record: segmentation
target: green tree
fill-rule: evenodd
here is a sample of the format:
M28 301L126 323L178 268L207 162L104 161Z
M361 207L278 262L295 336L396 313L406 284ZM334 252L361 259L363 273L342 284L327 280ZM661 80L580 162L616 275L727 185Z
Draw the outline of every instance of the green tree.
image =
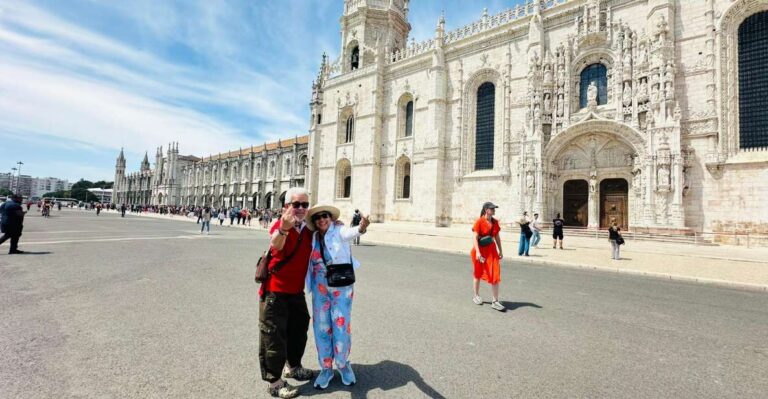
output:
M0 189L0 196L8 196L14 193L10 190L5 188L1 188L3 189Z

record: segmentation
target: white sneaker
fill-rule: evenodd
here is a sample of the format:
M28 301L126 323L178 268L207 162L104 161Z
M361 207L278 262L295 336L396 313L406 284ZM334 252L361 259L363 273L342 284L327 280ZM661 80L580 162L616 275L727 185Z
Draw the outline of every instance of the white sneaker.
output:
M483 301L481 297L479 296L474 296L472 300L476 305L482 305L483 303Z
M503 311L507 309L501 304L501 303L497 301L493 301L491 306L493 309L499 311Z

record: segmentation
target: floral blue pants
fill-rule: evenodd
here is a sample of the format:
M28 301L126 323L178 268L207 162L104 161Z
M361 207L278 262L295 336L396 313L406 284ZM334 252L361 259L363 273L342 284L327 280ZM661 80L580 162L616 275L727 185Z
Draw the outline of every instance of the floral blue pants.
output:
M315 273L312 287L313 327L320 367L324 369L331 369L335 361L337 368L346 367L351 348L351 310L354 293L353 285L342 287L328 287L327 282L323 273Z

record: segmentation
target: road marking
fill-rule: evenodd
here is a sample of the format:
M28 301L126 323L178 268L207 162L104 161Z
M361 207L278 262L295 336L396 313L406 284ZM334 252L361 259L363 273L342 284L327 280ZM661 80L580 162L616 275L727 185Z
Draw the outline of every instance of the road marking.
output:
M150 236L148 237L136 237L114 238L90 239L71 240L61 241L30 242L25 242L19 243L25 245L49 245L56 244L79 243L104 242L134 241L137 240L154 240L177 239L188 239L199 238L199 236Z

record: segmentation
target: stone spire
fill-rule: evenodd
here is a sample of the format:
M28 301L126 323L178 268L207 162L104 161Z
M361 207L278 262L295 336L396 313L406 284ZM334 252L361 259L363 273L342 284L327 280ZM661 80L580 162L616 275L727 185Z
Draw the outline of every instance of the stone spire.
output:
M141 164L141 171L144 171L149 170L150 167L148 159L148 154L145 150L145 155Z

